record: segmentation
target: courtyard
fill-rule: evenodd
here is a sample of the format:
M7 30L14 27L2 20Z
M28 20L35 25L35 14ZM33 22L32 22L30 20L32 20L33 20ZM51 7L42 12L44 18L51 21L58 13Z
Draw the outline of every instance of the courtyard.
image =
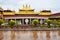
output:
M60 31L0 31L0 40L60 40Z

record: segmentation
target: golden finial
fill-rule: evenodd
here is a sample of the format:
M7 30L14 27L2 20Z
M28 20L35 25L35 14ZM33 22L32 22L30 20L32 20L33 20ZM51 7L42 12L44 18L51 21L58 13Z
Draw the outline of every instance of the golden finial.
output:
M28 7L27 3L26 6L27 7Z
M30 8L30 5L29 6Z
M24 5L23 6L24 8Z

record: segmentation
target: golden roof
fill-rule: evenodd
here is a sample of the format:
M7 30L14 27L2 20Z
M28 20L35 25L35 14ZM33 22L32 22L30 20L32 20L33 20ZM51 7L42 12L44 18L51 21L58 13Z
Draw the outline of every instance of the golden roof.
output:
M39 15L51 15L52 11L51 13L51 10L43 10L39 12Z

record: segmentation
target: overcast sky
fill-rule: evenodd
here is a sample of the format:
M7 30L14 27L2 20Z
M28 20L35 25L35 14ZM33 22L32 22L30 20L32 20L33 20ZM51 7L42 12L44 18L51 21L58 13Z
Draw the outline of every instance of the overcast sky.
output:
M47 9L45 10L51 10L53 12L60 12L60 0L0 0L0 5L3 9L7 9L16 10L16 11L24 5L27 5L25 4L32 6L30 7L35 9L35 11L39 11Z

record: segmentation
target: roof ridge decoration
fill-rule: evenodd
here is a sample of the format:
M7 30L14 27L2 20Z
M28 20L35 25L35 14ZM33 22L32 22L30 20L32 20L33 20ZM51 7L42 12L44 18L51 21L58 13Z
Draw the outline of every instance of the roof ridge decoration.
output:
M31 9L30 5L26 5L28 4L22 6L24 7L19 10L33 10L35 9Z
M0 6L0 10L3 10L2 6L1 8Z

